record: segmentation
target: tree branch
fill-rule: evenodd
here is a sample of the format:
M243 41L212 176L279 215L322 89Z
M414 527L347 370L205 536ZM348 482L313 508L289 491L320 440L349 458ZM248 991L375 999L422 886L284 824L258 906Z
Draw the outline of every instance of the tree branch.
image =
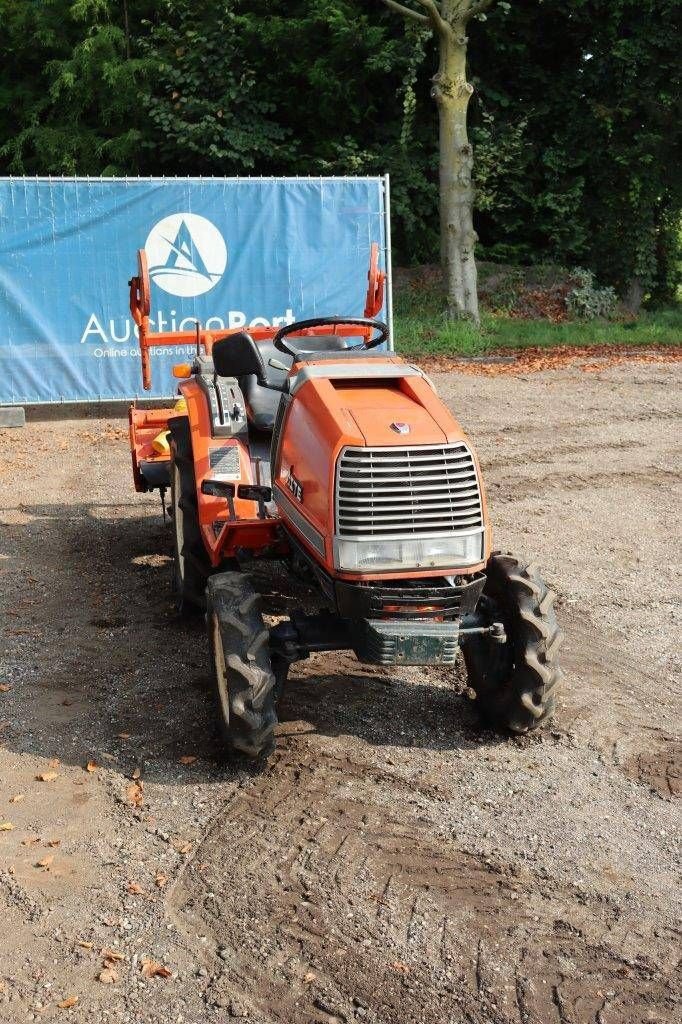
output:
M417 0L415 1L425 8L428 13L428 20L430 20L436 32L441 35L445 35L450 32L450 27L447 21L444 20L434 0Z
M392 10L402 15L406 18L416 21L421 24L429 24L429 18L426 16L394 0L383 0L383 3Z
M479 0L479 2L474 3L470 9L465 12L466 19L469 20L488 9L495 0Z

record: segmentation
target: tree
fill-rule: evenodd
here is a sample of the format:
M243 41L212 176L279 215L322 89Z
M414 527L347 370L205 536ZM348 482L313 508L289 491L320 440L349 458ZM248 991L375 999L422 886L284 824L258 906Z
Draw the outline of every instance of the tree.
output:
M146 80L143 91L143 103L147 116L146 150L150 167L177 173L230 175L265 172L272 154L285 153L292 134L284 119L277 116L277 105L266 80L257 81L259 48L246 46L235 0L165 0L157 5L155 20L141 46L156 72Z
M467 133L467 110L473 87L467 80L467 27L471 19L482 16L495 0L413 0L424 9L425 14L395 0L383 0L386 6L409 20L431 29L438 41L439 65L433 80L432 94L439 111L439 161L441 260L447 297L447 315L451 318L468 318L479 323L476 267L474 251L477 238L473 223L474 190L472 182L473 150Z
M545 0L541 3L514 4L502 19L494 9L485 26L471 25L471 42L482 70L470 114L472 138L476 146L477 228L485 258L520 263L544 260L590 268L602 283L614 286L634 312L642 296L672 301L679 281L682 202L682 91L679 45L681 6L678 0ZM514 131L521 131L522 143L506 168L502 158L514 140Z
M133 34L138 31L143 16L153 7L152 0L126 0L122 5L106 0L0 0L0 21L4 29L0 49L0 166L14 174L100 174L133 173L138 170L139 145L142 129L138 87L145 71L144 61L133 51Z

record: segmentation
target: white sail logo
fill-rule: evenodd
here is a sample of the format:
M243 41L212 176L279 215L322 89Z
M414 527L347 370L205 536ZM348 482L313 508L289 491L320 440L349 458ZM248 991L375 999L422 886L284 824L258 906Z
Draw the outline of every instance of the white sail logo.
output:
M189 213L177 213L161 220L151 229L145 244L151 280L166 292L179 297L194 297L210 291L221 279L227 266L227 247L222 235L212 222L200 215Z

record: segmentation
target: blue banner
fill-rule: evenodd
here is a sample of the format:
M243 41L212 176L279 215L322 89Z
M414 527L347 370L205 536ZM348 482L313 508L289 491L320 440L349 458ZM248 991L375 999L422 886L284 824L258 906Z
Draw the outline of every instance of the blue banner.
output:
M142 393L136 330L129 312L127 282L136 272L136 250L144 246L150 269L153 331L192 330L197 319L209 329L289 322L324 315L363 315L371 242L379 242L382 268L390 261L386 233L386 183L382 178L262 179L0 179L0 403L8 404L168 396L175 391L169 366L190 353L176 348L161 348L152 355L154 390Z

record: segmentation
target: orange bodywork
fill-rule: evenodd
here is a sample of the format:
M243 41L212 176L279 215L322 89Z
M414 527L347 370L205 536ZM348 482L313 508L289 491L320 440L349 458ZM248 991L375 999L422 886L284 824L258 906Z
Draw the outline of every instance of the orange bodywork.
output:
M234 497L235 519L230 519L225 499L203 494L200 488L203 480L211 477L210 450L236 448L239 454L239 479L236 484L256 484L248 445L238 437L224 438L213 437L205 395L193 378L180 385L180 391L186 402L190 426L196 482L200 529L212 565L216 566L225 558L235 557L240 547L255 555L285 553L287 549L278 518L258 519L258 503Z
M129 409L129 434L135 489L141 493L149 489L140 467L150 463L168 465L170 458L168 453L155 451L153 444L154 440L162 433L168 429L168 419L175 414L174 408L165 408L153 410L138 409L131 405Z
M234 517L225 498L201 493L202 481L212 478L212 463L221 458L216 451L237 448L239 478L233 477L235 485L259 483L245 435L214 437L206 395L193 375L178 386L187 408L180 414L173 408L146 410L130 408L130 441L136 490L149 490L143 469L162 470L169 462L169 453L155 450L154 443L174 415L187 415L190 426L200 527L205 547L213 567L245 550L253 557L287 555L289 533L332 578L351 581L444 576L444 568L353 573L335 569L333 547L335 528L335 476L338 457L344 447L405 447L407 441L391 427L400 422L410 423L409 446L438 446L467 441L461 427L425 378L416 371L401 376L402 359L388 352L383 359L372 358L370 370L365 356L344 356L342 373L336 373L329 359L308 359L293 363L289 382L295 385L283 420L276 462L270 469L277 514L259 518L257 502L234 497ZM139 334L144 388L151 387L150 347L195 344L209 356L215 342L240 332L241 328L212 332L197 327L196 332L153 333L149 330L150 298L145 254L138 253L138 276L130 280L130 306ZM374 316L382 307L385 275L378 268L378 247L372 246L365 316ZM489 521L479 465L474 450L469 446L478 477L484 524L483 552L481 562L454 570L459 575L470 575L483 569L489 557L491 544ZM255 342L273 339L278 327L256 327L248 329ZM343 335L369 339L368 327L343 326ZM311 328L297 335L329 333L328 328ZM189 368L178 365L175 375L180 376Z
M298 390L284 420L278 464L272 467L272 478L281 514L291 523L291 508L303 516L324 546L324 554L293 522L296 538L335 578L353 580L408 578L443 575L443 569L362 573L343 572L335 568L333 556L335 475L338 456L344 447L405 447L405 438L391 429L391 423L405 421L410 423L409 445L442 445L467 440L462 428L423 376L376 378L366 374L367 362L360 355L357 361L357 382L347 378L336 380L323 377L307 380ZM491 540L488 516L479 465L472 450L479 481L485 526L484 549L482 561L463 570L467 574L480 571L489 557ZM287 484L291 473L301 487L303 496L298 502L289 494ZM328 361L308 360L291 368L294 376L304 366L319 366L323 371ZM381 367L395 365L397 373L405 360L388 354Z

